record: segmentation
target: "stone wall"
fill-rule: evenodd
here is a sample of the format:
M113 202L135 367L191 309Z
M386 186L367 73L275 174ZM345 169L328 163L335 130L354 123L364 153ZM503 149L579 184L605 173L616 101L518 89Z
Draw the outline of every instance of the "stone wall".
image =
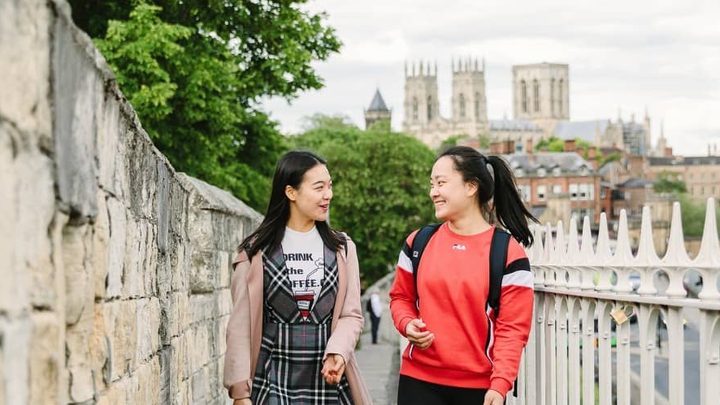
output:
M68 5L62 0L3 0L0 9L0 405L80 403L87 404L147 404L226 403L226 395L222 387L222 361L225 325L230 308L229 261L238 242L260 219L259 215L224 191L174 171L171 165L154 147L132 109L118 89L111 72L89 38L72 24Z

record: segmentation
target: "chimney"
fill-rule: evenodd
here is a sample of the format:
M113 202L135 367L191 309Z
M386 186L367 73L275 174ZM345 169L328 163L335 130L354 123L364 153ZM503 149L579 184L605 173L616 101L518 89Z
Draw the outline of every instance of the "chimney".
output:
M587 151L588 159L593 166L593 167L596 171L599 167L598 166L597 151L597 147L589 147Z
M564 151L567 152L576 152L577 148L576 147L576 143L575 139L568 139L564 141Z
M491 143L490 148L490 153L495 155L500 154L510 154L514 153L514 141L510 140L506 140L504 141L499 141Z

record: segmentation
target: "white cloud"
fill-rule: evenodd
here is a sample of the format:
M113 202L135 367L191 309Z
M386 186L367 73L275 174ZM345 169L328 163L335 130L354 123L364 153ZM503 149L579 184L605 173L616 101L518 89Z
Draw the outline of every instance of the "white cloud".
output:
M284 100L271 100L264 104L286 131L299 131L302 117L318 112L349 115L359 126L363 124L362 109L369 104L376 87L380 89L387 103L393 110L393 127L401 127L403 95L403 65L405 60L437 61L443 114L449 115L450 82L450 61L452 57L471 56L485 59L489 118L511 116L511 65L520 63L557 62L570 64L571 114L572 119L615 118L621 109L626 119L634 112L639 120L647 107L653 120L654 137L658 137L660 121L664 121L665 133L675 150L684 154L705 154L707 142L720 142L720 23L720 2L716 0L679 2L671 0L618 1L504 1L448 0L444 2L425 0L363 1L326 0L307 3L308 10L328 12L328 23L335 28L345 45L340 54L316 66L327 84L323 90L303 94L289 106Z

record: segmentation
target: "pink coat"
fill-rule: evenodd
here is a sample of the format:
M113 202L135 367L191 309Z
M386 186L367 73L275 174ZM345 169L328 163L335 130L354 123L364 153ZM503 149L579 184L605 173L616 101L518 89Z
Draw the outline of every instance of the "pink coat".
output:
M262 252L258 252L250 261L245 252L240 252L233 261L234 271L231 282L231 292L233 305L226 332L227 347L224 368L224 384L232 399L250 398L252 383L261 344L263 312L263 273ZM326 356L331 353L341 354L346 362L345 374L348 380L355 403L359 405L372 404L372 400L359 373L354 354L355 347L364 323L360 300L360 290L359 269L355 244L348 238L347 259L345 255L345 249L340 249L337 255L338 271L338 290L332 319L331 334L325 352Z

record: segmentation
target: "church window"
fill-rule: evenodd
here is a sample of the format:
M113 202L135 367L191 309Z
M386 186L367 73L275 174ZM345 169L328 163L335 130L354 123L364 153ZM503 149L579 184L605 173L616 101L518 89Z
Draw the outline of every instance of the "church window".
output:
M461 93L459 96L459 105L460 117L463 118L465 117L465 101L464 94Z
M562 116L563 112L563 108L564 92L563 88L564 84L564 80L560 78L558 86L558 96L559 112Z
M540 111L540 96L539 85L537 80L533 80L533 105L535 113Z
M521 82L521 97L522 111L527 114L528 110L527 89L527 87L526 83L523 79Z
M416 120L418 119L418 103L417 98L413 97L412 106L413 115L413 119Z
M550 96L551 116L555 116L555 106L556 102L555 97L555 78L551 79L550 94Z
M431 121L433 117L432 104L432 97L430 96L428 96L427 101L427 120L430 121Z

